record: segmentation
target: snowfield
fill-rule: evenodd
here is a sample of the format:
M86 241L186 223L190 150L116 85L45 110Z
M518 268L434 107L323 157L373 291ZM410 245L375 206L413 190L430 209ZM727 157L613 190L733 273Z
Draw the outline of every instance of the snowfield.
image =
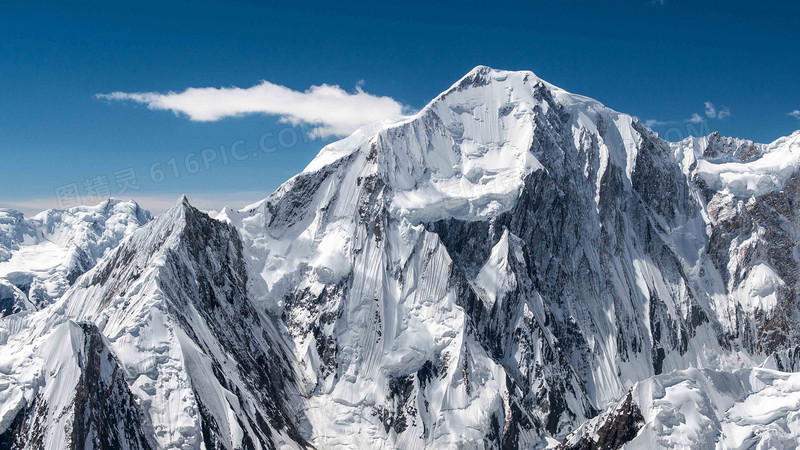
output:
M114 201L26 218L12 210L0 210L0 448L404 448L792 448L800 439L800 328L800 215L800 131L767 145L713 135L670 144L632 117L549 84L530 72L509 72L478 66L410 118L368 126L324 148L306 168L265 199L240 210L226 208L213 220L183 198L155 219L132 202Z

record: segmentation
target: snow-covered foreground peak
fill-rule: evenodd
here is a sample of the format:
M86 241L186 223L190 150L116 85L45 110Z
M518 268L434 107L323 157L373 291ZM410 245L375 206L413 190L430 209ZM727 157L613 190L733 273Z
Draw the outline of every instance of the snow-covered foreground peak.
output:
M4 429L0 442L3 448L96 448L151 449L150 438L146 434L141 415L125 378L126 373L108 347L108 343L93 323L67 321L55 326L49 334L38 342L34 359L23 360L27 370L37 371L37 382L28 386L24 391L4 373L3 389L0 393L0 427Z
M603 149L603 158L623 167L630 178L642 129L636 130L637 119L616 112L589 98L567 92L540 79L528 71L510 72L478 66L413 116L394 124L365 127L348 138L325 147L303 173L318 171L358 152L368 161L375 161L375 171L393 191L392 207L395 213L420 222L456 217L468 220L493 217L512 208L527 176L532 172L543 168L540 158L560 158L558 154L538 155L530 151L536 134L553 134L566 124L573 142L595 139Z
M776 193L743 221L735 222L742 200L705 181L702 164L750 163L792 150L794 136L766 146L713 135L672 145L664 141L633 118L616 112L591 99L563 91L528 72L506 72L479 66L413 116L394 124L369 127L323 149L305 171L287 182L265 201L220 216L242 232L251 279L250 290L268 310L284 318L306 377L317 381L308 416L320 428L314 442L328 446L368 445L459 446L440 411L461 411L429 397L427 370L446 370L453 355L471 355L477 367L494 367L505 375L487 377L481 394L496 399L482 405L491 415L472 418L469 426L488 431L499 422L493 443L522 447L543 445L549 439L560 440L584 419L616 403L634 383L660 374L692 367L729 370L756 365L774 350L798 341L790 325L797 320L782 305L791 304L796 262L791 252L767 250L771 244L793 249L797 241L779 221L769 222L766 207L793 223L792 193ZM478 395L466 383L441 388L451 396ZM394 429L393 424L424 423L422 436L412 438L407 425ZM321 418L332 407L347 419L332 424ZM398 403L417 402L413 412L392 410ZM368 438L347 437L355 422ZM459 350L450 347L452 336L466 344ZM449 267L445 279L431 267ZM430 311L460 311L446 318ZM780 176L797 172L790 164ZM374 416L385 420L383 431Z
M140 208L136 202L110 199L95 206L79 206L64 210L47 210L29 218L14 210L0 209L0 285L6 291L12 291L25 300L21 303L8 301L9 297L4 295L0 301L13 307L9 308L3 307L3 315L27 309L46 306L60 297L79 276L95 265L98 260L113 249L127 236L151 219L149 212Z

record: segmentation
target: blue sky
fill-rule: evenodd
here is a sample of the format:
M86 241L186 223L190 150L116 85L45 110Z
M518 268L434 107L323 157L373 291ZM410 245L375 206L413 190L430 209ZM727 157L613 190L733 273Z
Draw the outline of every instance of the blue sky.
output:
M717 130L727 135L767 142L800 128L800 118L789 114L800 108L800 6L797 2L661 1L496 0L479 2L313 2L309 3L211 2L62 3L58 6L35 2L3 2L0 8L0 205L30 212L59 204L71 207L73 189L83 203L105 194L136 199L157 213L183 193L202 209L217 209L225 204L239 207L263 197L303 168L323 145L351 127L350 123L327 124L321 138L307 139L310 127L302 122L316 112L290 109L278 100L260 110L279 114L250 113L239 117L200 117L201 102L219 97L174 98L152 97L123 101L97 94L182 92L189 88L250 88L260 84L267 103L272 94L309 101L308 108L340 96L352 109L390 115L400 108L416 110L479 63L502 69L526 69L569 91L590 96L617 110L648 120L666 137ZM306 95L309 88L324 85L340 88ZM706 114L706 102L713 102L714 114ZM182 110L174 108L173 99L186 107Z

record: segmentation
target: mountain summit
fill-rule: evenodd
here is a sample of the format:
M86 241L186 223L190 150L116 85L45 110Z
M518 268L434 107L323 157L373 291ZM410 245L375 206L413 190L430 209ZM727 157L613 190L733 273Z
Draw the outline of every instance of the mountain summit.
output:
M393 124L368 127L324 148L306 168L262 201L238 211L227 209L214 220L193 208L184 197L162 215L132 231L56 299L38 310L17 308L1 321L0 444L35 447L58 441L69 447L118 441L131 448L539 448L618 448L622 446L772 446L798 440L797 404L798 332L798 179L800 132L765 145L713 135L670 144L632 117L556 87L527 72L507 72L478 66L415 115ZM97 371L81 363L87 341L103 355L112 374L101 379L118 394L86 404L85 393L95 386L77 381ZM55 333L72 336L76 375L66 380L52 370ZM51 404L83 411L87 405L103 423L70 416L55 421ZM120 403L114 414L105 413L113 400Z

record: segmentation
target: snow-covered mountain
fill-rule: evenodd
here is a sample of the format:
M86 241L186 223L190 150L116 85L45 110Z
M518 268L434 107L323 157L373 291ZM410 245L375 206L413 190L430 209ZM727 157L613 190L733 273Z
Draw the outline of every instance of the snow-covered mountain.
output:
M623 445L776 446L799 439L794 372L800 366L797 297L800 254L797 209L800 132L766 145L712 135L669 144L632 117L556 87L527 72L505 72L479 66L417 113L395 124L370 126L322 149L309 166L266 199L241 210L225 209L215 221L182 200L156 220L105 220L93 237L119 230L81 275L53 303L13 309L0 323L0 445L22 447L77 446L152 448L537 448L617 448ZM3 244L17 260L27 236L37 236L38 224L4 218ZM87 362L87 348L102 356Z
M95 445L111 449L102 442L121 439L122 431L145 429L143 442L131 443L132 447L182 448L217 447L228 448L257 447L262 448L285 443L304 444L297 427L303 423L294 414L299 393L294 387L295 367L270 320L251 302L246 292L247 276L238 234L228 225L214 220L193 208L183 198L173 208L138 230L74 284L58 302L36 313L11 315L5 319L4 347L15 351L2 353L0 365L10 370L0 373L4 389L0 391L0 423L9 426L2 438L24 448L76 446L75 428L83 425ZM123 398L134 397L133 411L126 413L125 428L86 428L84 416L64 417L63 409L84 399L88 387L73 381L80 373L62 381L64 351L59 333L70 333L75 348L75 330L81 328L90 335L95 325L104 338L97 344L114 355L113 361L97 371L106 376L113 371L112 380L125 380ZM85 364L76 363L82 371L90 370ZM105 407L90 404L89 410ZM55 404L50 391L59 397ZM56 368L48 371L55 358Z

